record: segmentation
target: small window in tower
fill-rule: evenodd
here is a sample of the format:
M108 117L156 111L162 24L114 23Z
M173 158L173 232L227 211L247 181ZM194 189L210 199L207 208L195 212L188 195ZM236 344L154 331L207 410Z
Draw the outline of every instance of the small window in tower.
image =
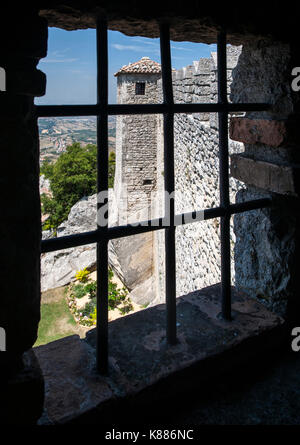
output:
M135 94L138 95L145 95L145 82L136 82Z

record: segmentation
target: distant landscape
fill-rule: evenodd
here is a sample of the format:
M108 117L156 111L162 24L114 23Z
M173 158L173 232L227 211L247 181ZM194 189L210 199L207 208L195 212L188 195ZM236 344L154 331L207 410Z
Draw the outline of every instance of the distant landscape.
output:
M42 163L44 160L55 161L68 145L72 145L74 142L78 142L83 146L90 144L97 144L96 123L96 117L55 117L53 118L39 118L39 125L40 149L40 159ZM109 116L108 130L109 142L109 151L115 151L116 124L116 120L115 116Z

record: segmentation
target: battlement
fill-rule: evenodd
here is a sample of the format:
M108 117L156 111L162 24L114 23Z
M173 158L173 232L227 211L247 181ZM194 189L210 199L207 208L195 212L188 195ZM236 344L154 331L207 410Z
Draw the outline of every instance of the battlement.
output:
M173 71L172 75L173 81L174 101L178 103L208 103L217 102L217 77L216 73L217 69L217 52L211 52L211 56L208 58L202 58L196 61L192 64ZM230 86L232 79L232 71L236 65L241 51L241 47L227 46L227 71L228 93L228 100L230 93ZM211 126L216 127L216 118L208 113L200 113L199 117L201 121Z

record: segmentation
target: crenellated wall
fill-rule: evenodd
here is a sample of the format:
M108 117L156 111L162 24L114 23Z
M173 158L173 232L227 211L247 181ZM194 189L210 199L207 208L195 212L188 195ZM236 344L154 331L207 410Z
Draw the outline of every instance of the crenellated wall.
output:
M122 222L125 214L128 219L147 220L135 212L140 211L150 217L163 216L164 202L163 127L162 116L120 116L117 121L116 170L115 189ZM195 114L175 114L174 134L175 140L175 191L176 213L180 213L217 206L219 201L218 174L218 135L216 114L199 113ZM177 274L177 296L221 281L220 280L220 245L218 220L199 222L176 228ZM216 53L212 53L210 58L203 58L186 67L173 72L173 80L174 102L179 103L209 103L217 101L217 87L216 78L217 62ZM162 100L160 75L121 74L118 78L118 103L154 103ZM164 301L164 231L153 232L153 252L148 254L153 257L155 289L151 292L153 296L152 305ZM231 82L233 67L236 65L241 48L228 46L228 87ZM146 81L146 95L142 96L135 95L135 82ZM236 192L241 185L236 180L231 179L231 193L233 201ZM230 142L230 153L236 153L242 148L238 142ZM127 192L127 214L124 210L124 200L121 195L125 188ZM144 185L149 176L150 184ZM234 244L234 236L232 232L232 248ZM234 278L234 266L231 272Z
M198 113L196 114L176 114L174 125L175 151L175 213L181 213L219 206L219 173L217 115L209 113ZM219 219L194 223L176 227L176 244L177 296L220 282L220 248ZM205 58L198 61L173 73L173 79L174 101L178 103L209 103L217 101L217 83L216 74L217 66L216 53L212 53L210 58ZM153 304L164 301L164 235L162 231L156 233L155 262L156 281L157 285L156 296ZM229 46L227 52L227 67L228 95L230 91L230 86L232 78L232 70L237 63L241 48ZM158 195L163 197L163 145L158 151ZM235 203L235 193L244 186L238 181L231 177L230 182L231 201ZM230 153L236 153L242 150L242 144L237 142L229 141ZM231 229L231 244L233 252L235 237ZM234 266L232 262L232 282L234 282Z

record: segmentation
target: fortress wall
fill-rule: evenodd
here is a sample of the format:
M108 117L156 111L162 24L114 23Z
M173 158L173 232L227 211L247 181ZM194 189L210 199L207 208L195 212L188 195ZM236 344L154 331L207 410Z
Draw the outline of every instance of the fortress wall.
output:
M219 181L218 176L219 170L218 147L217 114L210 115L203 113L196 114L179 114L175 115L174 135L175 139L175 189L176 213L180 213L218 206L219 202ZM177 290L177 296L205 287L220 281L220 252L219 219L215 219L177 227L176 232ZM174 101L179 102L201 102L206 103L217 101L216 67L216 54L213 53L210 59L202 59L193 65L174 72ZM162 232L156 232L156 269L157 295L152 304L156 304L164 301L164 236ZM231 82L232 69L236 64L240 50L235 47L228 47L228 88ZM236 180L230 177L231 202L235 202L235 194L243 185ZM242 151L243 145L237 142L230 141L230 153ZM235 238L232 229L232 252L234 246ZM158 175L163 169L158 160ZM232 279L234 282L234 265L232 261ZM163 188L163 181L157 181L158 186Z
M128 222L119 219L119 223L131 222L131 218L136 221L164 215L164 176L163 121L162 116L154 115L134 116L117 116L117 157L115 189L119 206L127 205ZM219 206L219 177L217 114L198 113L196 114L176 114L174 130L175 146L175 188L176 213L181 213ZM220 252L219 219L195 223L176 228L177 288L178 296L220 281ZM212 53L210 58L203 58L189 66L173 72L173 80L174 102L179 103L209 103L217 101L217 84L216 80L217 60L216 53ZM160 74L139 75L123 74L118 77L118 103L156 103L162 101L161 81ZM152 233L153 239L151 252L154 278L154 284L152 305L165 301L164 230ZM236 47L228 47L228 88L231 82L232 70L237 62L240 49ZM146 81L146 95L135 95L135 82ZM236 193L241 186L238 181L230 178L232 203ZM230 141L230 153L241 151L241 143ZM121 197L124 187L126 183L128 193L125 200ZM155 209L150 211L150 199ZM232 230L232 249L235 240ZM234 264L232 264L232 276L234 280ZM126 214L121 208L121 216ZM157 193L154 201L153 192ZM141 212L138 219L136 213Z

